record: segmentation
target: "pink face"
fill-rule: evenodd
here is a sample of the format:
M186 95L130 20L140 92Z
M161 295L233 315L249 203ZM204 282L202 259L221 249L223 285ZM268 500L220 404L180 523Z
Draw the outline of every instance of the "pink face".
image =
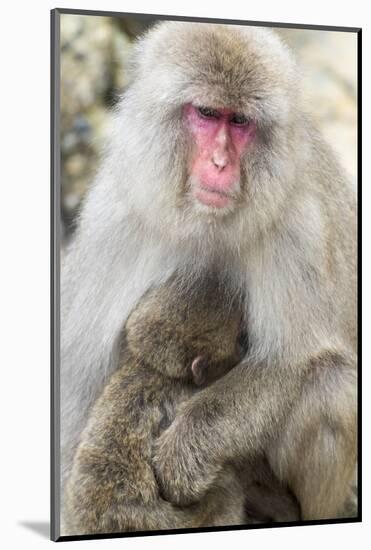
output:
M256 131L256 124L248 119L242 114L230 109L217 109L206 107L197 107L188 103L184 108L184 116L195 145L194 152L190 165L190 173L192 184L192 193L195 199L204 205L220 209L230 206L236 193L239 189L241 157L255 137Z

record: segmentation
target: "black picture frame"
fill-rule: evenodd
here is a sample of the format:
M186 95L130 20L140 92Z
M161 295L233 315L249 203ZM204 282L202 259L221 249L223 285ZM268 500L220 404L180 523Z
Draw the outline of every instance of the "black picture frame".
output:
M330 26L317 24L294 24L290 23L192 17L106 11L55 8L51 12L51 96L50 134L51 144L51 234L50 239L51 261L51 437L51 540L58 542L66 541L150 536L196 532L230 531L299 526L362 522L362 341L362 191L362 29L357 27ZM234 526L153 531L129 532L71 536L60 536L60 489L59 485L60 473L60 444L59 440L60 426L59 412L60 408L60 296L61 194L60 179L61 169L60 146L60 18L61 14L74 14L90 16L123 17L131 17L145 21L154 19L162 20L202 22L293 29L305 29L355 33L357 37L357 184L358 206L357 216L358 234L358 417L358 516L349 518L292 522L288 523L271 523Z

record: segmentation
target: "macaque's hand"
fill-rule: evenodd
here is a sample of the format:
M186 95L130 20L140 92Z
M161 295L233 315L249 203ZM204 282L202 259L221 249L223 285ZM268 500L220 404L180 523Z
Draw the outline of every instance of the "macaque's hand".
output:
M155 443L153 464L162 495L167 500L177 505L187 505L199 501L211 486L221 469L223 462L222 454L223 446L218 444L219 439L218 428L218 420L219 414L218 407L212 407L210 402L193 398L183 406L173 423L160 437Z

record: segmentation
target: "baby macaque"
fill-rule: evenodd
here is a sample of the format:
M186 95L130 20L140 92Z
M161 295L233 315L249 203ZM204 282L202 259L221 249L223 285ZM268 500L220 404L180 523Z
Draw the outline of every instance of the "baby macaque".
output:
M223 293L221 286L208 282L195 290L185 289L174 280L155 289L148 291L128 318L124 330L120 367L108 381L102 394L92 408L87 426L84 431L74 459L66 490L64 517L66 535L189 528L205 526L220 526L244 523L244 490L232 465L226 465L212 487L200 502L183 508L174 505L162 498L152 465L153 443L173 421L180 405L202 388L222 376L241 360L239 340L241 318L235 303Z

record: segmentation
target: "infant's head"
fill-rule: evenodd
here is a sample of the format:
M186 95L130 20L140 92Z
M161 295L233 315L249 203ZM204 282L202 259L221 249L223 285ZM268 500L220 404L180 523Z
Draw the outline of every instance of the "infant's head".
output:
M139 359L170 377L177 378L203 385L215 380L232 368L241 358L241 349L238 343L241 317L238 308L220 289L209 282L187 291L173 281L171 281L147 292L130 315L126 324L126 339L129 350Z

